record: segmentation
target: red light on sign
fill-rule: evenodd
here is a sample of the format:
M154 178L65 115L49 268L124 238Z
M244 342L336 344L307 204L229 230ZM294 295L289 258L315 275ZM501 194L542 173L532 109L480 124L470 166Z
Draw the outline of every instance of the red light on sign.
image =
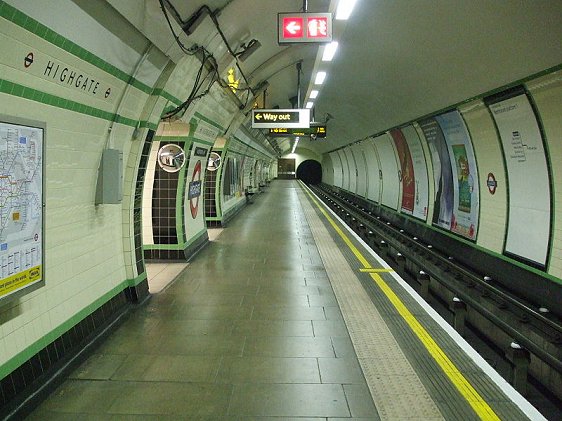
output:
M332 13L278 13L278 44L305 43L328 43L332 41Z
M282 19L283 23L283 38L302 38L304 35L304 22L303 18L297 17L288 17Z

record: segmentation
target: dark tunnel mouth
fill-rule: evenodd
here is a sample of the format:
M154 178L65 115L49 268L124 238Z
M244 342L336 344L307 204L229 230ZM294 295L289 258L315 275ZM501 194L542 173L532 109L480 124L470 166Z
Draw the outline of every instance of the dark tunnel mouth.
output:
M322 166L318 161L314 160L304 160L298 167L296 173L297 179L301 180L305 183L315 185L322 183Z

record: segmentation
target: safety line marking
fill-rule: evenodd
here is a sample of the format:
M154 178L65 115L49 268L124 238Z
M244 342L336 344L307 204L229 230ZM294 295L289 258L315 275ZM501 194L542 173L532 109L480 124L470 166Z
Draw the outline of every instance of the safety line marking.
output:
M387 273L394 272L394 270L392 269L381 268L377 269L373 268L362 268L361 267L360 272L367 273Z
M474 388L434 340L429 333L420 323L378 273L369 273L375 283L383 292L405 321L446 375L480 418L487 421L495 420L500 421L499 417L482 397ZM367 260L319 203L312 195L309 190L303 187L307 194L341 238L366 269L373 269Z

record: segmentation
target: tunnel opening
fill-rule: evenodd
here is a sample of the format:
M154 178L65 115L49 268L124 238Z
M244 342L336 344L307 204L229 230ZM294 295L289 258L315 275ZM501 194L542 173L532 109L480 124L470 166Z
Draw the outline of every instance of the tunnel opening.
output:
M297 179L301 180L305 183L315 185L320 184L322 180L322 169L321 165L318 161L312 160L305 160L298 166L296 174Z

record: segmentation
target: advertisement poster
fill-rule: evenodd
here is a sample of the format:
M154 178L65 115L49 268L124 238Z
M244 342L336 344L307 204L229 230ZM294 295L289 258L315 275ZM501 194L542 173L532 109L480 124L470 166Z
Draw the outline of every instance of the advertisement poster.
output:
M537 121L527 97L524 93L489 105L490 110L495 121L500 135L506 163L509 183L509 218L505 251L541 265L546 264L551 226L551 196L549 175L543 142Z
M470 239L475 240L477 231L479 210L479 193L477 167L470 138L463 120L459 112L455 110L435 117L442 130L447 146L451 164L451 171L453 182L453 205L451 217L451 231Z
M415 197L415 174L410 151L405 138L400 129L395 129L390 132L397 150L399 165L399 178L402 184L402 190L401 211L408 214L413 214Z
M432 161L433 168L435 199L432 223L445 229L450 230L454 203L454 193L452 169L450 158L446 142L442 131L438 123L435 119L431 118L419 122L421 128L428 143Z
M415 128L411 125L402 128L401 130L406 140L411 156L414 174L415 186L414 206L412 216L427 221L429 200L429 184L427 164L421 141Z
M42 242L43 226L43 140L44 132L42 128L0 122L0 258L1 262L0 291L0 300L43 282Z

